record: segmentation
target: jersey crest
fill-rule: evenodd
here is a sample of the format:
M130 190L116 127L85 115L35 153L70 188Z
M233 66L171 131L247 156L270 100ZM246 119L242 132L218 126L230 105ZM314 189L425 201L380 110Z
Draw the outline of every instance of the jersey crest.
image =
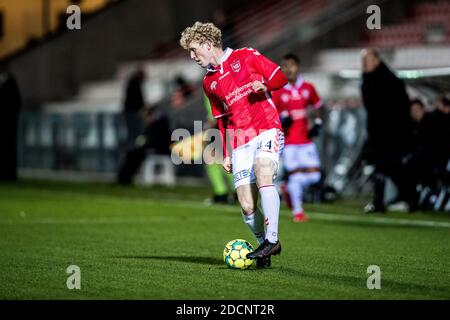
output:
M230 64L231 67L234 72L238 72L242 69L241 68L240 60L235 60L234 62Z

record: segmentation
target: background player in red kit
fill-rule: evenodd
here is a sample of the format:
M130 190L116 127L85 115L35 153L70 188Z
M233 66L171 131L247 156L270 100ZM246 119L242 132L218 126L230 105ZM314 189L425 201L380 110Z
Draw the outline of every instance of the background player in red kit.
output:
M273 93L273 98L278 108L286 138L285 145L282 156L282 162L285 170L288 176L287 187L287 199L292 210L294 222L305 222L308 218L303 209L302 204L302 195L304 188L319 181L321 176L320 169L320 159L316 147L311 138L319 134L322 123L322 103L313 85L303 79L300 73L300 60L296 55L288 54L283 57L282 69L289 79L289 83L281 89ZM308 111L308 107L313 107L314 125L309 130Z
M197 22L193 26L185 29L182 33L180 41L181 46L190 52L190 57L202 67L208 69L203 81L203 88L210 101L213 115L216 119L223 139L224 151L223 167L228 172L233 172L234 182L244 221L256 237L260 245L255 251L246 256L252 259L257 259L257 266L270 267L270 256L281 252L281 245L278 239L278 225L280 202L273 180L277 170L280 152L283 147L284 136L276 107L271 98L270 91L279 89L288 82L280 67L252 48L233 49L222 50L221 31L214 24ZM258 192L261 196L261 204L264 217L257 208Z

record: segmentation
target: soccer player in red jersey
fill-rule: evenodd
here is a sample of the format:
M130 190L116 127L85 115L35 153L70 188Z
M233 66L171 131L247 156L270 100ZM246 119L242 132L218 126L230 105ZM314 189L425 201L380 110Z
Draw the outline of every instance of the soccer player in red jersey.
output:
M313 85L303 79L300 73L300 60L296 55L288 54L283 58L282 65L282 69L289 79L289 83L281 89L273 93L273 98L278 108L286 137L282 158L284 168L288 176L286 196L293 213L293 220L296 222L304 222L308 220L308 216L304 212L302 205L302 195L304 188L319 181L321 177L320 166L320 159L316 147L311 138L319 134L322 123L322 102ZM314 125L309 130L308 111L308 107L312 107L314 119Z
M273 182L277 170L280 152L284 144L284 136L276 107L269 92L282 88L288 81L280 67L254 49L244 48L234 50L230 48L222 49L221 30L211 23L196 22L193 26L187 28L182 32L180 43L183 48L189 51L191 59L207 70L203 83L204 90L211 103L212 113L220 129L224 147L224 155L223 166L225 171L233 173L235 186L244 221L256 237L260 245L256 250L246 256L252 259L257 259L257 266L270 267L270 256L281 252L281 245L278 239L278 227L280 200ZM262 215L257 206L258 192L261 197Z

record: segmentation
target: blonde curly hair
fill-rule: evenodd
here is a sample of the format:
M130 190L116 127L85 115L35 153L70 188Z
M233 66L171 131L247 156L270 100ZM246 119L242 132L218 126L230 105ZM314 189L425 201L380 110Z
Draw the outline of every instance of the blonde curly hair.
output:
M188 27L181 33L180 44L184 49L189 50L190 43L194 41L199 43L203 43L209 40L215 47L222 48L222 33L220 29L216 27L212 22L204 23L197 21L190 27Z

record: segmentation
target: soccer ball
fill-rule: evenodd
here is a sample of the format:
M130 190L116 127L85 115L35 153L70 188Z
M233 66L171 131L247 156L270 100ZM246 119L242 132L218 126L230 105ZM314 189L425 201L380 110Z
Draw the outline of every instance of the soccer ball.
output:
M224 260L226 264L229 268L235 269L239 269L243 270L246 269L253 264L253 260L246 258L247 254L254 250L252 246L248 241L241 239L236 239L228 242L225 247L223 253Z

